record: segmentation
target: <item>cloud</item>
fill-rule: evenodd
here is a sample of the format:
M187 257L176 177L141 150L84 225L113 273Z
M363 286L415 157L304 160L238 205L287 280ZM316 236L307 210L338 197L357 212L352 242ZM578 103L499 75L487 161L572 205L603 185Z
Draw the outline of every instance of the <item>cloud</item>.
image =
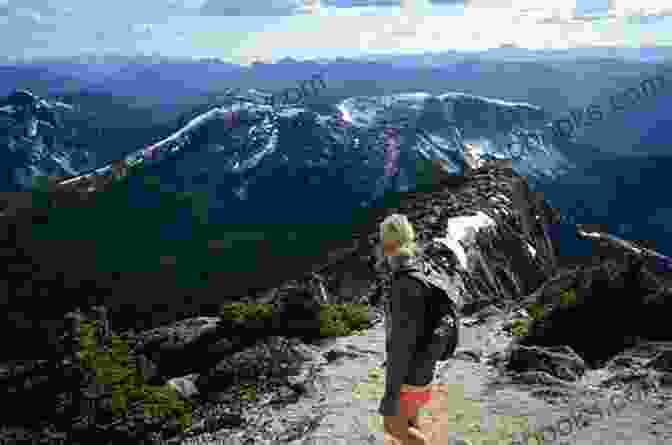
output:
M531 49L543 47L563 48L575 46L653 41L656 24L647 29L647 24L670 14L672 8L651 0L555 0L547 2L536 0L177 0L119 0L104 2L85 0L0 0L0 29L13 37L0 41L0 54L78 54L84 46L89 51L108 50L129 53L156 51L162 53L195 57L221 57L240 62L257 59L271 60L286 56L331 56L369 52L440 51L448 49L474 50L498 47L506 41Z
M663 10L669 10L669 2L658 0L610 0L609 5L609 13L619 16L638 15L648 15L655 14Z
M286 16L304 14L318 14L323 8L350 9L388 7L399 7L403 9L414 9L430 4L432 0L269 0L260 0L240 1L234 4L229 0L207 0L200 10L202 15L217 16Z
M544 25L577 25L609 19L625 19L632 23L648 23L662 17L672 15L672 8L667 0L555 0L547 2L542 2L535 0L472 0L465 2L465 10L496 11L502 19L508 17L514 23L536 23ZM433 3L444 3L434 0Z
M622 19L631 24L636 23L643 24L652 23L667 16L672 16L672 7L664 5L669 3L658 0L610 0L606 7L589 9L583 8L574 8L574 13L569 16L565 15L559 15L543 17L538 22L542 24L569 24L597 22L602 22L606 20Z
M304 0L247 0L243 1L239 0L235 3L230 0L208 0L200 7L200 14L208 16L281 16L299 14L305 12ZM316 2L310 1L311 6Z
M11 35L12 39L1 39L0 44L0 53L11 54L27 57L37 54L68 55L80 53L86 47L87 51L119 50L131 53L135 52L136 42L151 39L153 32L153 26L146 23L165 23L170 17L194 15L194 7L200 7L203 0L117 0L113 2L92 2L88 0L0 0L0 24L3 36Z
M152 24L142 23L144 24L131 24L129 27L129 31L135 36L139 38L146 37L151 37L153 34L154 25Z
M14 36L23 36L30 39L34 33L45 31L53 31L58 29L57 23L50 17L45 15L39 11L31 8L23 7L15 7L8 2L7 4L0 7L0 18L2 18L3 30Z
M324 7L325 6L340 8L368 7L392 6L400 6L401 0L323 0Z

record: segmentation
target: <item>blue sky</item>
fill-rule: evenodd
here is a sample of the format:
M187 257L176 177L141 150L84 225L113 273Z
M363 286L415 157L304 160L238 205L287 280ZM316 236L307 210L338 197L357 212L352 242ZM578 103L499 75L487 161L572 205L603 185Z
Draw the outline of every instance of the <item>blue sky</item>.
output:
M254 61L274 61L283 57L295 57L300 59L346 57L378 53L413 53L452 50L473 51L494 48L508 42L530 49L562 49L585 46L610 46L633 47L672 44L672 2L667 0L437 0L70 0L0 0L0 53L12 57L56 56L89 53L158 54L176 57L214 57L245 65Z

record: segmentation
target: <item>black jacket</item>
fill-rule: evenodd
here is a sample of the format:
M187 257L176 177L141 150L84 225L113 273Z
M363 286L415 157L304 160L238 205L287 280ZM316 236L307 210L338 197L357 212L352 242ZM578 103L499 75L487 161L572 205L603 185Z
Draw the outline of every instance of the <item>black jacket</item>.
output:
M419 385L426 385L432 382L435 365L447 347L447 337L438 337L430 335L437 319L432 312L432 294L422 283L408 275L402 274L393 280L388 304L386 308L386 359L385 392L378 411L383 416L399 416L399 394L402 384ZM399 270L400 268L422 270L420 260L406 257L396 257L393 270Z

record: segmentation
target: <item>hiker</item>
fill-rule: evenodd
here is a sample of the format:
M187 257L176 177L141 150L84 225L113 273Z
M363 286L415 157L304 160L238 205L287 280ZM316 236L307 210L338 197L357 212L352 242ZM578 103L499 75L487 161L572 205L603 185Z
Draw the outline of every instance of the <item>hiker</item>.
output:
M422 259L415 243L414 230L406 215L394 214L387 217L380 225L381 252L394 275L386 312L386 367L385 390L378 412L382 415L385 432L400 440L403 445L429 445L428 439L419 429L418 409L429 402L431 397L430 384L433 378L436 362L453 353L457 340L459 300L443 287L434 286L437 282L436 277L428 268L428 262ZM455 328L446 330L446 319L452 317Z

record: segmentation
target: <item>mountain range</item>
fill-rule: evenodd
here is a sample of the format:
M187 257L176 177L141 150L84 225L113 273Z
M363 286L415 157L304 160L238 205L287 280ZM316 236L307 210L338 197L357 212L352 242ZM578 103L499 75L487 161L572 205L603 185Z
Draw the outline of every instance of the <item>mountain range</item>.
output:
M290 61L241 67L211 61L150 64L145 62L90 65L69 61L4 66L0 70L0 84L6 93L20 87L73 106L73 111L62 112L63 127L52 135L56 145L47 148L44 132L31 139L12 134L13 122L5 122L5 162L9 179L4 190L30 190L33 177L47 175L70 179L120 159L139 159L146 148L164 144L171 162L146 162L141 172L96 199L95 211L62 210L62 214L54 213L36 236L66 244L76 239L96 246L96 266L109 272L149 270L177 263L186 283L205 285L215 272L230 267L254 275L261 251L268 253L268 265L292 253L297 263L308 262L328 244L349 238L349 232L357 217L394 194L421 186L428 161L441 161L444 171L455 174L488 160L511 159L514 170L523 175L565 215L562 246L570 256L582 254L573 231L573 222L600 222L613 232L637 239L655 239L660 250L672 250L663 223L666 206L652 190L663 185L667 162L663 129L670 103L669 95L661 94L650 103L629 108L592 129L604 139L584 137L566 141L549 135L548 124L571 105L583 106L635 84L661 67L656 64L614 59L594 59L514 62L482 58L440 67L400 68L385 62L340 59L326 64ZM327 88L298 107L272 108L252 102L235 104L223 94L225 89L250 86L263 91L278 91L317 71L327 72ZM612 135L631 131L631 140L654 141L652 148L614 143ZM230 113L243 113L243 126L230 128ZM130 259L126 254L129 244L145 246Z

